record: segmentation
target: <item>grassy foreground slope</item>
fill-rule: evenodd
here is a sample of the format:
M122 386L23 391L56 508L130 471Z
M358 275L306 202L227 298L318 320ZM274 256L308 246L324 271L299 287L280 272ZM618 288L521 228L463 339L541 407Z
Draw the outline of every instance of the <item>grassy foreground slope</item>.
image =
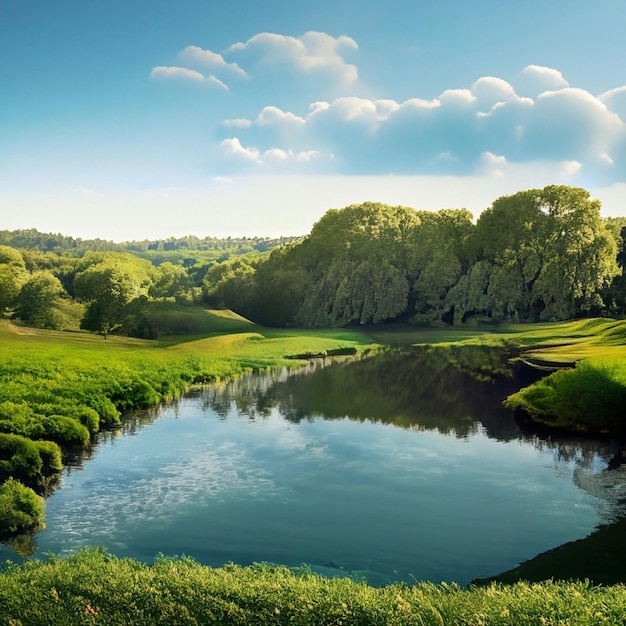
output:
M190 559L159 559L151 566L129 559L119 559L99 550L87 549L65 559L52 558L46 562L35 561L0 571L0 625L23 625L34 626L99 624L127 626L152 624L183 625L237 625L258 624L323 626L374 625L553 625L586 626L595 624L622 625L626 611L626 590L625 586L593 587L585 583L566 583L518 584L508 587L494 585L466 590L454 585L421 583L416 585L396 584L377 589L345 578L326 579L306 571L295 572L283 567L260 565L245 567L229 565L216 569L200 565Z

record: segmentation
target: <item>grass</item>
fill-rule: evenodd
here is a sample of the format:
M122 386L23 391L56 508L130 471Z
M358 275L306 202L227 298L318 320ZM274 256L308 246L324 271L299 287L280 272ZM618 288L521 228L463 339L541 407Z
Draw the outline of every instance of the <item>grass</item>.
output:
M626 321L598 318L565 322L559 322L535 324L501 325L488 335L490 341L510 343L522 349L525 357L557 363L570 364L579 360L592 358L609 359L615 361L626 358Z
M27 625L32 626L100 624L130 626L152 624L185 625L233 625L258 624L323 626L378 625L474 625L552 625L587 626L595 624L622 625L626 611L626 587L595 587L585 583L519 583L508 587L493 584L483 588L463 589L455 585L395 584L378 589L346 578L326 579L306 570L294 571L279 566L259 565L244 567L229 565L219 568L203 566L187 558L174 559L160 558L152 565L114 557L101 550L88 549L63 559L36 560L0 571L0 625Z

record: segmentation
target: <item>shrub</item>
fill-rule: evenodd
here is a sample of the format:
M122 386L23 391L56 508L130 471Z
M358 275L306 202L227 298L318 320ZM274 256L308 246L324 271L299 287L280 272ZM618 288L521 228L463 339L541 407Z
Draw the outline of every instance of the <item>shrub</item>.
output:
M79 422L69 417L61 415L50 415L42 418L46 438L65 446L78 446L85 447L89 444L90 438L90 434L86 427Z
M33 490L11 478L0 485L0 536L7 536L14 533L41 527L44 521L44 503L43 498L37 495Z
M29 439L18 435L10 434L0 433L0 480L12 476L23 478L32 478L39 474L43 466L43 462L37 444Z
M41 473L46 476L53 474L62 470L63 468L61 450L58 444L51 441L46 441L40 440L35 442L42 461Z
M533 420L555 427L596 432L626 433L626 420L624 420L624 408L626 404L626 377L623 366L588 360L580 363L574 369L558 371L530 386L510 396L504 403L509 409L525 411Z

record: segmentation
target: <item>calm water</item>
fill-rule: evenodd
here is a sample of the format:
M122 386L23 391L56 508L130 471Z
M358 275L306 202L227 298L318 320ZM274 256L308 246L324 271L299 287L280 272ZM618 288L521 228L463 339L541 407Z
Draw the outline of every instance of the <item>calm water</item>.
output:
M311 365L309 374L288 375L283 371L205 390L155 414L135 415L119 433L104 433L88 459L65 472L61 486L47 502L47 529L34 537L38 552L65 553L87 545L103 545L116 554L151 561L156 554L188 555L205 564L273 562L295 566L306 563L324 574L344 573L367 577L373 585L395 580L467 581L509 569L541 552L589 534L596 526L620 515L624 471L607 469L607 461L615 452L608 443L551 441L522 436L508 415L497 408L502 390L479 384L462 374L439 387L431 364L425 373L410 371L395 356L321 368ZM17 558L9 546L0 547L0 560Z

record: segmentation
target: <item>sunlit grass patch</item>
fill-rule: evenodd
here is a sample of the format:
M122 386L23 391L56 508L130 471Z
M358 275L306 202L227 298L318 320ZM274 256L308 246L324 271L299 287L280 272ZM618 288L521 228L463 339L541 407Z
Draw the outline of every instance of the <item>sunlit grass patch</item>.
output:
M160 558L152 565L114 557L101 550L89 549L65 558L52 557L47 561L32 561L0 571L0 623L37 625L102 623L107 625L198 624L227 626L232 624L323 625L361 626L365 624L444 626L448 624L588 626L592 624L622 625L626 607L626 590L623 586L595 587L583 582L546 582L538 584L518 583L511 586L492 585L485 587L465 589L456 585L421 583L413 585L395 584L379 588L345 578L322 578L305 569L294 571L284 567L268 565L205 567L188 558L176 559Z

